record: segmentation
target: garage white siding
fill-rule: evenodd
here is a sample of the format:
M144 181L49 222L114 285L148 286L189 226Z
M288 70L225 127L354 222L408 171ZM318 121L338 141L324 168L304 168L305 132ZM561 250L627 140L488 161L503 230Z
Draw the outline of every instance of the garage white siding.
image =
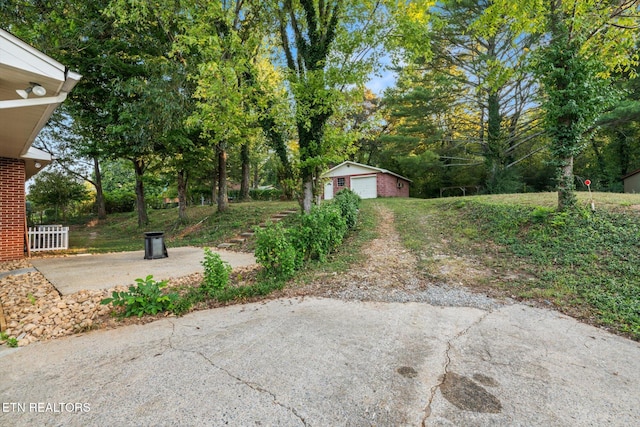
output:
M351 177L351 190L358 194L362 199L366 199L377 198L377 179L376 175L369 175L371 176L359 177Z

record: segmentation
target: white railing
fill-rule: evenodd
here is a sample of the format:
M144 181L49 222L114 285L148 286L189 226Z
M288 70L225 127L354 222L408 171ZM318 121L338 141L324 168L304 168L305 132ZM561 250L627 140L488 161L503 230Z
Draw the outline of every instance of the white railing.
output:
M68 249L68 237L69 227L64 227L60 225L39 225L41 226L31 227L28 230L29 245L30 251L43 251Z

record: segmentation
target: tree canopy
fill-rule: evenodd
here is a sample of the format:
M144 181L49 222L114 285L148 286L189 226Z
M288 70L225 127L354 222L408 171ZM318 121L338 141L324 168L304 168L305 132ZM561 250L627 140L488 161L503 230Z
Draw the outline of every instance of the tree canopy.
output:
M85 76L40 142L52 151L60 150L60 165L90 181L95 189L100 219L105 213L102 179L114 180L100 164L119 165L129 161L129 172L118 172L119 177L134 176L134 183L119 188L118 194L135 189L139 224L146 225L146 198L151 195L178 196L182 220L188 203L211 201L222 213L228 205L228 182L240 185L240 199L247 199L249 186L274 185L298 200L306 213L320 197L322 171L348 158L395 171L413 180L412 195L426 197L455 193L457 187L487 193L558 190L558 208L567 210L574 205L573 191L587 175L599 190L621 191L620 177L640 167L638 87L639 0L604 2L593 0L490 0L396 1L378 0L162 0L151 2L116 0L48 2L17 0L0 8L5 28ZM391 74L395 77L383 93L367 90L367 81ZM93 165L88 173L74 159Z

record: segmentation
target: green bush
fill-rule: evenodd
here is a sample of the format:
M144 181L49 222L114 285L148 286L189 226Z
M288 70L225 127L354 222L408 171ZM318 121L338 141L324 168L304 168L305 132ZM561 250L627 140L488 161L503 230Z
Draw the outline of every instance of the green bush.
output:
M256 259L263 266L265 274L281 280L287 279L308 260L317 259L324 262L331 251L341 244L350 227L355 227L360 199L354 192L347 191L336 196L337 200L313 207L310 213L297 217L289 229L284 229L280 223L270 225L264 229L258 229L256 233Z
M319 206L314 206L309 214L301 216L297 227L292 228L291 232L293 244L298 254L303 260L318 259L323 262L329 253L336 247L341 244L344 237L347 231L347 224L346 219L342 216L339 206L333 203L326 203Z
M333 201L339 208L343 217L344 217L348 228L352 229L356 227L359 207L362 199L356 193L349 189L343 189L336 194Z
M208 296L213 297L216 292L223 290L227 287L229 280L229 276L233 268L227 262L222 260L219 254L212 252L209 248L205 248L204 251L205 257L202 263L204 270L204 279L201 288Z
M136 201L136 197L135 193L131 192L105 192L104 194L105 204L106 210L108 214L115 213L120 213L133 212L135 208Z
M256 228L256 247L255 252L256 260L263 266L265 274L279 278L284 279L291 277L297 268L297 256L296 251L287 232L280 223L271 224L264 229Z
M164 294L161 289L167 286L167 281L156 282L151 274L144 279L135 279L138 285L130 286L128 292L113 292L112 297L101 300L101 304L105 305L111 303L115 306L120 307L125 307L121 317L130 317L134 315L140 317L146 314L150 314L154 315L160 312L168 311L172 311L174 302L178 300L178 294L174 293Z

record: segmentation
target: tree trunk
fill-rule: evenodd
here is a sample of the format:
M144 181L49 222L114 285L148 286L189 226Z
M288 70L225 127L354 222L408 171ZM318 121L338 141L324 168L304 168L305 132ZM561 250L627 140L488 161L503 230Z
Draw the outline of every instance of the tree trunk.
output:
M148 225L149 221L147 216L145 200L144 193L143 176L145 167L144 166L144 160L140 159L134 159L133 161L135 173L136 185L135 183L136 199L136 205L138 217L138 226L141 227Z
M500 186L498 181L501 170L503 166L502 159L501 134L501 123L502 119L500 111L499 97L497 93L490 93L487 100L488 110L487 135L487 142L485 154L488 168L488 183L490 188L495 188Z
M218 164L217 157L216 155L215 163L215 167L211 176L211 205L212 205L217 202L218 172Z
M253 179L252 188L257 189L259 184L259 169L258 162L256 161L253 166Z
M217 145L216 149L218 157L218 185L217 206L218 212L223 212L227 211L229 206L227 186L227 152L224 143L222 143Z
M250 184L250 161L249 148L248 144L243 144L241 147L242 177L241 181L240 198L242 201L246 201L250 200L249 192Z
M102 184L101 172L99 162L97 157L93 157L95 180L94 184L96 191L96 199L97 215L99 220L104 220L107 218L106 207L103 191Z
M564 211L576 207L577 201L574 191L573 158L574 157L569 157L564 159L559 171L558 184L558 211Z
M308 179L309 180L303 181L303 190L302 209L304 213L310 213L312 208L313 200L313 184L312 180Z
M303 190L301 205L303 212L310 213L314 201L315 177L316 166L311 164L318 159L321 154L321 147L325 124L329 117L328 112L313 114L308 118L309 126L306 121L297 123L300 151L300 160L303 165L300 170ZM310 164L304 165L306 163Z
M178 194L179 202L178 217L181 222L187 222L186 204L187 205L186 195L187 183L187 178L184 169L178 170L177 178Z

